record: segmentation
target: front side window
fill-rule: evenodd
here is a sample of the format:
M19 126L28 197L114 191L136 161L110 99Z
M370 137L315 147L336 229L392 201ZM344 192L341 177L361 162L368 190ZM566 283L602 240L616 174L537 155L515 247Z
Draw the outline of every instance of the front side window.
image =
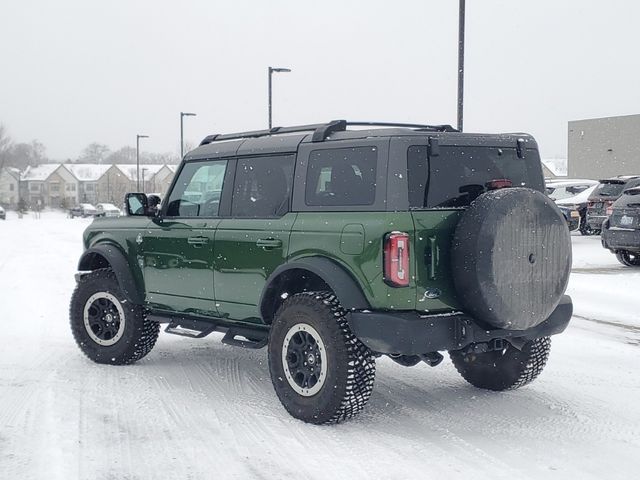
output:
M305 203L310 206L357 206L372 205L375 200L377 162L378 156L377 147L357 147L349 148L317 150L310 153L306 182Z
M289 211L293 177L294 161L294 155L285 155L281 156L274 156L238 158L232 204L232 217L260 218L280 217Z
M227 166L227 160L212 161L191 162L184 165L168 200L166 215L172 217L218 217L222 188Z
M428 157L428 146L413 146L408 149L407 164L410 208L449 208L466 207L474 200L489 189L490 182L494 180L509 179L514 187L526 187L544 192L544 185L537 151L530 149L526 151L525 158L519 158L515 148L482 147L478 146L441 146L439 155Z

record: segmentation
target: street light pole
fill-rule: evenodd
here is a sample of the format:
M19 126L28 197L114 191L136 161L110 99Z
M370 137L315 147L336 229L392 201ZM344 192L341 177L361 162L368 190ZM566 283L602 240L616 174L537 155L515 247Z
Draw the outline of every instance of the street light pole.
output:
M464 51L465 19L465 0L459 0L459 27L458 50L458 87L457 110L457 129L462 132L463 129L463 106L464 84Z
M147 168L142 168L142 186L143 192L144 194L145 186L145 170L146 172Z
M270 130L272 127L272 76L274 72L280 73L291 72L291 69L287 68L277 68L268 66L268 126Z
M142 138L150 138L146 135L138 135L140 134L136 135L136 188L139 193L140 191L140 184L139 153L139 140Z
M183 117L186 116L196 116L196 113L180 112L180 157L182 161L182 159L184 155L184 151L183 130Z

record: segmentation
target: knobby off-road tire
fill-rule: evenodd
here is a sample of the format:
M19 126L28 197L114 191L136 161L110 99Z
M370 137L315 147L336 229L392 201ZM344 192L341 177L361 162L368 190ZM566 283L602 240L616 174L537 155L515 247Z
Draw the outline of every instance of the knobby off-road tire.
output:
M464 379L475 387L495 391L512 390L526 385L536 379L543 369L548 359L551 343L549 336L526 342L521 351L507 343L507 347L501 351L492 351L478 354L472 353L464 353L460 351L450 351L450 357L455 367Z
M640 254L626 251L621 251L615 254L618 261L622 264L626 266L635 267L640 267Z
M301 293L289 297L277 311L270 332L268 348L269 365L272 382L277 395L285 408L293 417L314 424L336 423L349 419L361 411L367 402L373 389L375 373L375 359L371 351L354 336L349 327L344 310L333 293L323 291ZM309 366L309 355L313 356L311 364L316 370L307 376Z
M142 358L149 353L155 344L159 334L160 324L147 318L145 310L142 306L132 304L126 300L111 269L100 269L83 276L77 285L70 302L70 323L74 339L84 354L96 363L120 365L130 364Z

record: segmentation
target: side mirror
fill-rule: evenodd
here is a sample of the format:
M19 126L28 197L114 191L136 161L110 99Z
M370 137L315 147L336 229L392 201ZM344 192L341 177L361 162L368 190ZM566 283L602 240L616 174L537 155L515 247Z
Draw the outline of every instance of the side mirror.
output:
M128 193L125 197L125 202L126 212L128 216L148 216L148 200L146 194L142 193Z

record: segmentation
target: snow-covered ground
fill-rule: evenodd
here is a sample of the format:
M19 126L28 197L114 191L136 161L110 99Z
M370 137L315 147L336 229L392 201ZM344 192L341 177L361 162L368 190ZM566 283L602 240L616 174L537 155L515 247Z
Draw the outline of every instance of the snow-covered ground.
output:
M388 478L561 479L635 479L640 448L640 271L622 267L600 244L599 237L574 237L574 270L568 291L574 298L576 316L566 332L554 338L550 362L538 381L515 392L495 393L473 389L459 377L448 360L435 369L424 365L406 369L386 359L379 360L375 391L365 411L354 420L337 426L315 427L294 420L282 409L270 384L265 350L251 351L222 345L215 334L199 341L163 334L154 350L143 361L128 367L99 366L79 354L68 328L68 303L74 284L73 275L81 249L81 233L89 220L70 220L54 212L44 212L40 221L27 217L20 220L10 211L8 220L0 225L0 479L143 479L277 478L330 479Z

